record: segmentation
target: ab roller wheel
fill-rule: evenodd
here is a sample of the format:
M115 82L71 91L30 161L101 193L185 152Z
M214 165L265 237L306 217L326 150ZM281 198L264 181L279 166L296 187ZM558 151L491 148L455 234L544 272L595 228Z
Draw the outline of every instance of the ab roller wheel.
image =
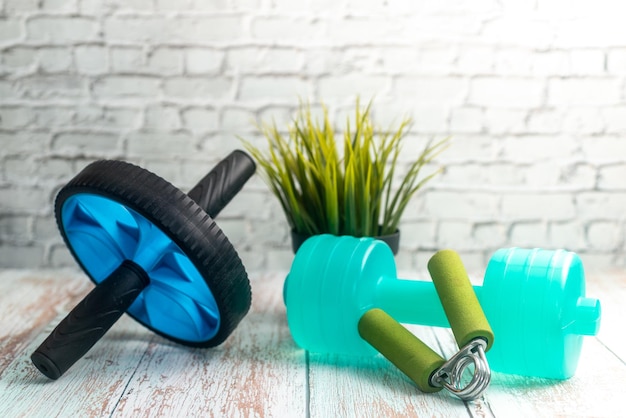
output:
M439 276L462 277L464 273L460 264L448 257L441 258L435 268L429 267L434 282L397 279L393 254L384 243L368 238L340 237L321 235L308 239L297 253L285 283L284 293L288 323L294 339L300 347L315 352L372 355L377 351L359 335L359 321L370 310L378 307L397 322L434 326L452 327L460 346L458 331L470 334L480 314L473 305L466 309L465 302L450 311L449 306L455 307L453 287L438 289ZM574 374L578 360L584 335L597 335L600 321L600 301L585 297L584 273L580 259L573 253L564 251L513 249L496 251L488 266L483 285L472 287L496 338L487 357L493 369L500 372L565 380ZM458 315L465 310L469 313L466 319Z
M59 192L55 205L55 214L61 235L74 257L96 286L69 314L31 356L33 363L45 375L52 379L58 378L93 346L124 312L158 334L181 344L196 347L211 347L222 343L232 332L248 311L251 300L250 286L245 269L235 250L213 219L236 194L256 170L251 158L241 151L235 151L222 161L186 195L168 182L145 169L120 161L98 161L86 167Z

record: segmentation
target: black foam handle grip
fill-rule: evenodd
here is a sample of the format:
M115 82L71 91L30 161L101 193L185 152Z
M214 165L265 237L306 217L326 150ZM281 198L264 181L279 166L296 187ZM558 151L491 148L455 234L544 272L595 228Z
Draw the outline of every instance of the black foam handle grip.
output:
M199 206L203 208L208 215L215 218L219 213L228 203L242 188L250 177L255 173L256 166L252 158L244 152L239 150L235 150L220 162L195 186L191 190L188 194Z
M101 338L130 306L141 292L149 283L149 277L141 267L132 261L126 260L107 278L97 285L63 320L44 341L31 356L34 365L45 375L51 379L58 379Z

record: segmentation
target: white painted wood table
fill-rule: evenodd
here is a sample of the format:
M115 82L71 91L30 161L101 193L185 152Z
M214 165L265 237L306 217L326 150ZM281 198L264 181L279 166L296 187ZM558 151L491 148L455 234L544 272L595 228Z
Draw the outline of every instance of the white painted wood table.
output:
M253 308L226 343L214 349L192 349L177 345L153 334L125 315L90 352L57 381L49 381L30 364L30 354L62 318L93 286L82 274L66 270L52 271L0 270L0 417L172 416L199 417L297 417L486 416L512 417L565 416L624 417L626 412L626 352L624 319L626 315L626 272L591 276L588 280L587 295L601 299L603 306L602 326L599 336L586 339L576 376L566 381L554 381L495 373L491 385L481 400L465 403L446 393L423 394L402 374L383 358L343 358L306 352L294 345L287 326L282 298L283 274L250 274L253 292ZM456 350L449 330L413 326L413 331L447 356Z

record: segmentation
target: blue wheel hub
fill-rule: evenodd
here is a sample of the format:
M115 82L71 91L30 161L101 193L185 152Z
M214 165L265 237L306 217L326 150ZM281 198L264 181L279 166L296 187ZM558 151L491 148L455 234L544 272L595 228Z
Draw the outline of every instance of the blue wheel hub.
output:
M81 193L70 196L61 207L61 223L71 250L94 282L98 284L107 278L125 260L130 260L142 267L150 278L150 283L141 293L127 311L133 317L146 326L176 339L191 342L202 342L214 337L220 326L220 313L214 296L203 277L182 249L156 225L134 210L114 200L90 193Z

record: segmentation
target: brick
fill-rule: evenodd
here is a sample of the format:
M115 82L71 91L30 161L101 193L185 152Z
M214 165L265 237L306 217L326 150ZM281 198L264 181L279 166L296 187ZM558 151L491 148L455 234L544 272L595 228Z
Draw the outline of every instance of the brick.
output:
M533 55L532 61L532 74L536 76L546 76L557 75L562 76L570 73L570 61L566 51L558 51L548 50L546 51L538 52Z
M37 173L37 163L32 158L28 158L25 156L17 156L13 157L8 157L3 161L4 165L3 169L4 173L4 178L14 184L32 184L37 181L36 171Z
M547 241L547 228L545 223L539 222L517 222L513 224L509 233L511 243L515 246L533 248L542 247L546 247Z
M17 46L3 51L2 60L3 65L7 67L8 70L20 70L20 72L26 72L30 73L36 71L37 59L37 50L34 48Z
M499 163L485 164L465 163L467 164L446 164L444 172L438 180L447 186L462 187L493 186L516 186L524 182L524 173L518 165Z
M183 51L177 48L157 48L149 53L147 57L146 70L150 72L161 76L180 75L183 71Z
M120 43L176 45L187 44L200 44L204 45L214 42L231 42L236 39L242 38L244 29L242 17L237 15L227 16L207 16L200 15L192 17L180 16L175 19L160 17L132 16L116 16L105 18L103 25L103 36L110 42Z
M214 158L223 154L225 150L231 150L242 146L241 141L231 132L219 132L217 133L208 133L203 136L200 141L200 147L202 154Z
M484 128L487 132L492 134L513 133L523 133L527 132L526 119L529 113L525 110L489 108L484 113Z
M17 20L0 19L0 42L16 41L22 38L22 28L20 22Z
M74 13L78 11L78 0L41 0L41 10L49 12L55 12Z
M612 16L608 16L599 14L587 18L583 20L579 19L564 20L560 22L558 33L553 42L553 47L561 49L572 48L605 48L608 46L617 46L626 44L626 36L621 29L621 22L618 17L621 13L617 12ZM581 23L588 27L594 27L593 31L580 31Z
M554 136L530 135L520 137L514 136L506 138L503 143L501 151L501 157L509 161L518 162L528 162L532 163L544 160L552 160L556 158L562 158L574 156L578 151L578 144L569 137Z
M626 155L626 142L623 137L619 136L615 137L606 135L604 136L594 136L581 139L581 149L586 158L591 161L596 161L609 162L614 161L623 162L623 156Z
M616 220L623 219L624 211L624 207L626 207L626 195L624 194L601 191L592 191L578 193L576 197L576 202L578 210L578 217L583 220L592 220L597 219L600 214L604 220Z
M182 116L183 126L187 129L194 131L205 132L217 130L219 121L218 117L218 113L215 109L207 108L192 107L182 110Z
M260 242L264 242L273 247L283 247L287 246L291 249L290 227L284 217L280 216L281 217L276 217L266 222L254 222L239 220L238 222L245 225L245 228L243 232L247 234L246 240L246 244Z
M50 207L51 201L50 193L40 188L31 186L21 186L18 188L13 187L0 189L0 202L2 202L2 206L0 206L0 213L19 214L33 214L40 213Z
M19 79L16 83L15 89L19 92L20 97L30 99L72 98L75 99L84 96L87 92L87 80L75 75L58 74L56 75L34 75Z
M189 74L211 74L218 73L221 68L224 57L224 52L211 49L197 48L187 48L184 53L185 72Z
M580 251L586 248L584 237L584 230L581 224L578 220L573 221L561 222L554 222L549 225L549 240L548 240L550 248L557 249L565 249L571 251Z
M225 65L226 71L240 74L261 73L274 73L291 74L298 73L303 67L303 53L295 48L277 48L239 47L230 49L226 52Z
M605 128L607 133L626 133L626 106L621 105L619 106L614 106L601 109L601 118L605 123Z
M170 131L179 129L182 125L178 107L166 105L159 105L155 106L150 106L145 109L145 118L143 127L149 129L156 129Z
M574 195L569 193L543 193L531 192L513 194L507 193L502 195L501 214L505 219L513 219L522 221L539 220L570 220L576 216L576 207L574 203Z
M256 120L254 112L244 109L226 108L222 111L220 128L227 131L240 132L255 130L255 124Z
M48 129L53 127L70 126L73 124L74 120L75 108L68 106L53 106L49 107L41 106L30 109L35 119L35 128L44 128Z
M161 88L161 82L158 78L143 76L107 76L96 81L93 86L93 93L95 97L104 98L134 98L153 98L159 95Z
M472 80L468 99L468 103L475 105L491 107L522 108L536 107L542 104L544 92L544 85L542 81L537 79L493 78L477 78Z
M493 248L503 247L507 241L507 231L506 226L501 223L493 222L479 222L473 225L472 235L475 246L482 248L486 247Z
M299 77L289 76L269 76L251 77L247 76L242 78L239 88L238 97L241 101L259 100L263 99L268 100L288 100L293 103L299 97L310 97L312 93L312 86L310 82ZM319 88L323 91L323 86Z
M4 9L6 13L13 14L21 14L21 12L31 12L39 10L39 4L41 0L4 0Z
M493 73L495 64L494 51L492 47L482 46L476 47L465 47L460 50L457 60L456 69L459 73L473 75L477 74L481 75Z
M99 154L105 152L111 153L119 151L119 139L117 135L104 133L84 132L64 132L54 136L52 143L52 150L63 155L80 153Z
M363 39L370 39L374 41L388 39L397 39L406 35L404 28L404 22L399 19L389 19L385 17L377 16L345 16L345 17L328 21L328 36L334 43L347 44L363 43Z
M600 75L605 73L606 54L601 50L573 50L570 52L571 68L571 73L575 75Z
M524 169L525 181L526 186L534 189L551 188L549 187L567 188L575 190L587 189L591 189L595 187L597 173L594 167L584 163L576 163L568 164L556 163L550 160L535 163Z
M49 258L49 266L56 268L61 268L72 267L76 269L77 263L66 246L62 244L53 245L50 249Z
M425 47L419 50L419 67L418 71L420 72L432 74L449 74L453 72L457 57L457 54L454 49L443 47Z
M59 180L69 181L76 173L72 161L64 158L46 158L38 161L37 175L45 181L50 181L55 182Z
M566 133L577 134L592 134L604 132L604 125L600 109L593 107L580 107L578 108L569 108L565 114L563 122L562 131Z
M322 20L318 19L298 18L288 18L273 16L260 16L252 18L251 27L251 32L252 38L267 41L271 41L280 44L299 44L308 43L315 39L320 39L326 35L326 23Z
M460 108L452 109L450 121L450 130L453 132L468 132L477 133L483 131L483 120L484 118L482 109L477 108Z
M72 124L77 127L96 128L107 130L116 129L123 129L125 130L140 127L141 118L141 112L138 108L132 107L109 107L83 106L78 108L74 111Z
M275 271L288 271L293 261L294 254L291 249L286 246L291 244L285 244L285 248L271 248L266 250L267 254L267 269Z
M0 142L2 145L0 152L3 155L13 155L28 154L35 155L48 149L50 138L50 133L35 132L21 131L17 133L6 133L0 131Z
M416 250L433 249L437 247L436 242L436 222L434 221L412 221L402 222L401 228L401 248L408 249L413 251Z
M532 110L530 111L527 122L527 133L536 134L554 134L560 132L564 117L562 110L553 108L549 109L541 108L543 109Z
M22 106L18 107L0 107L0 129L13 130L27 127L33 123L35 119L31 108Z
M395 79L393 91L400 96L409 97L412 103L417 105L440 106L446 106L459 105L463 103L468 91L468 81L462 78L452 77L399 77Z
M465 221L442 221L439 226L437 237L437 248L452 248L456 250L465 250L475 248L472 236L472 223Z
M171 157L192 156L198 153L196 141L192 136L184 133L175 133L145 132L142 131L129 134L126 146L129 155L133 156L144 157L148 156L152 157L165 156Z
M37 54L38 60L38 67L42 73L58 73L67 72L72 69L72 56L70 48L45 48L39 50Z
M146 60L145 51L140 47L128 47L130 46L119 47L115 46L110 48L110 59L112 72L124 73L128 72L132 73L140 69L144 69Z
M29 41L61 44L85 42L98 40L99 36L99 27L98 22L90 18L78 17L42 17L31 17L26 23L27 38Z
M471 135L455 134L450 140L448 148L438 156L437 160L439 163L446 164L473 161L471 162L482 161L487 161L491 162L497 156L500 151L500 145L491 138L484 135Z
M208 2L204 1L190 0L155 0L155 10L160 11L171 11L178 12L183 9L187 12L218 12L228 8L230 5L227 0L215 0Z
M548 49L552 44L554 36L554 30L551 24L547 21L526 19L522 19L511 16L505 16L485 22L481 33L481 37L487 40L497 40L499 45L529 47L539 49Z
M8 241L25 243L33 239L32 226L32 217L23 215L9 215L7 216L0 216L0 237Z
M423 215L432 219L434 217L449 220L478 220L491 219L495 217L497 213L498 196L491 193L483 192L462 192L440 191L428 190L424 195L424 210Z
M108 50L105 46L88 45L86 46L77 46L74 50L74 58L76 69L79 73L94 75L103 74L108 71Z
M165 80L163 89L166 96L179 99L199 99L203 100L222 99L232 97L234 88L234 84L232 79L227 77L212 77L208 78L200 77L178 77Z
M547 104L552 105L612 105L620 103L621 83L620 79L598 78L572 78L570 79L551 79L548 83L548 93Z
M619 235L620 229L618 223L616 222L596 221L589 224L586 229L586 236L589 246L593 250L609 251L617 249L619 242Z
M514 75L528 77L533 76L533 55L527 49L521 48L507 48L496 51L495 55L494 72L499 75Z
M109 1L105 0L80 0L79 5L79 11L81 15L92 16L92 15L101 16L110 10L112 6ZM150 3L152 0L145 0L146 3ZM127 1L123 3L128 3Z
M611 165L599 168L598 184L598 188L602 190L617 190L626 191L626 164L617 164L615 165Z
M607 54L607 62L606 64L608 73L618 75L626 75L626 48L620 48L618 49L610 50Z
M31 245L23 245L17 246L12 244L2 243L0 246L0 267L5 268L31 268L34 266L40 266L43 264L44 250L43 246Z

